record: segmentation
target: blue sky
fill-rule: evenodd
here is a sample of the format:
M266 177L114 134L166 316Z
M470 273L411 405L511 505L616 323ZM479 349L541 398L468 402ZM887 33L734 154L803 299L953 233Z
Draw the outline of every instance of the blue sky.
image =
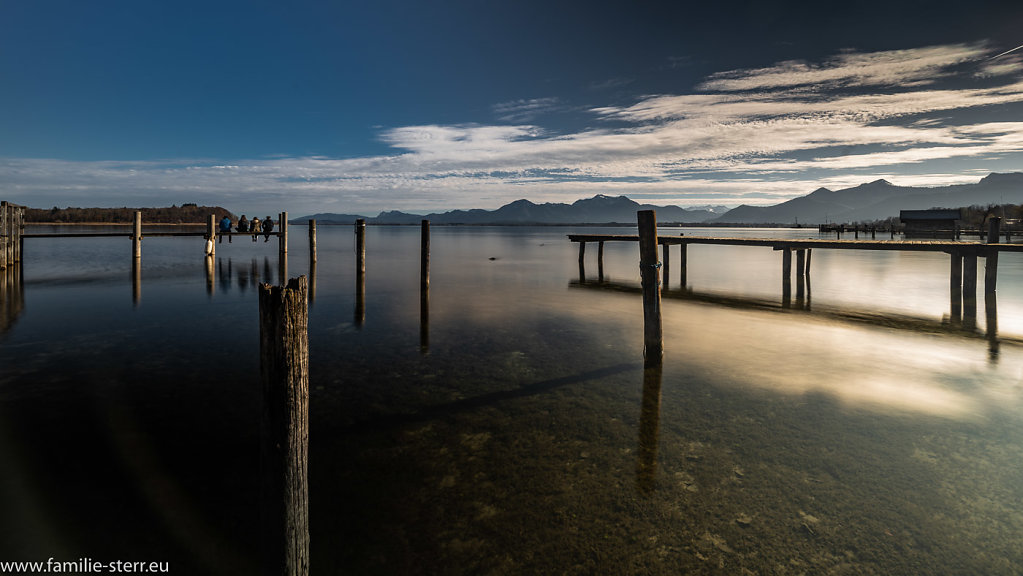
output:
M1023 44L1023 2L948 1L738 2L477 1L417 2L392 0L264 2L0 0L0 198L32 206L153 206L192 202L222 205L238 213L377 213L385 209L424 212L473 207L494 208L522 197L539 202L569 202L603 192L658 204L774 204L823 186L838 188L881 178L909 186L973 182L991 171L1023 171L1023 49L995 57Z

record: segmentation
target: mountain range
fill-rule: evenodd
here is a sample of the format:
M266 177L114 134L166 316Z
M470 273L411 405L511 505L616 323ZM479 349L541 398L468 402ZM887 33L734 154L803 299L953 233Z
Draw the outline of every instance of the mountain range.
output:
M374 217L345 214L322 213L293 219L293 223L304 223L311 219L323 224L352 224L358 218L374 224L416 224L425 219L437 224L635 224L637 210L656 209L658 223L754 224L815 224L828 222L845 223L879 220L898 216L901 209L951 208L1004 203L1023 204L1023 173L991 173L976 183L933 187L897 186L885 180L878 180L853 187L833 191L826 188L819 188L808 194L773 206L757 206L743 205L721 213L723 207L700 207L696 209L640 204L624 196L614 197L600 194L568 204L560 203L535 204L523 198L494 210L473 209L423 215L392 211L383 212Z

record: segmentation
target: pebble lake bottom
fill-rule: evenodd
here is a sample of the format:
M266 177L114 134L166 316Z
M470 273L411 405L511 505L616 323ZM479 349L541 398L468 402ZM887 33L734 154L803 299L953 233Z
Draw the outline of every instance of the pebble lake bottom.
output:
M1000 259L997 338L988 338L983 302L976 331L955 330L950 323L946 255L814 250L811 271L811 311L780 307L780 256L767 248L690 246L688 288L696 294L726 295L728 303L670 297L680 289L669 278L663 302L665 354L661 369L643 369L642 301L638 294L597 284L595 263L580 285L576 247L565 234L601 232L593 228L433 227L428 315L420 309L418 227L369 227L364 302L358 304L352 227L320 226L316 270L311 269L302 226L292 226L288 275L310 277L310 426L309 463L311 573L321 574L1020 574L1023 562L1023 257L1006 253ZM0 344L0 561L74 560L167 562L170 574L252 574L257 572L259 356L257 283L279 282L275 243L224 242L208 272L197 238L144 239L140 293L133 297L129 239L26 240L17 303L8 289ZM637 245L607 244L604 277L607 285L639 286ZM816 236L807 230L728 230L728 234Z

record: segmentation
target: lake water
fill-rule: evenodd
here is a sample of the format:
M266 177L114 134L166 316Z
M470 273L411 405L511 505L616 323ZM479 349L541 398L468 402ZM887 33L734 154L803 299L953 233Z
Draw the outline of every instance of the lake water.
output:
M977 327L964 329L950 318L947 254L813 250L809 304L782 308L779 253L756 247L690 246L687 290L678 287L678 248L663 300L664 362L645 370L637 244L607 243L603 282L597 282L596 248L589 247L583 283L569 233L629 233L628 229L537 227L433 227L428 315L420 308L418 227L369 227L364 299L357 298L353 228L320 226L316 270L311 269L304 226L292 226L287 276L310 276L310 507L312 572L331 574L1021 574L1023 564L1023 257L1006 253L1000 259L996 329L985 313L982 259ZM217 246L217 258L208 267L198 238L148 238L143 243L140 282L133 283L129 239L26 239L23 265L2 282L0 314L0 560L168 561L172 574L253 574L257 556L259 354L257 284L280 281L276 243L237 238ZM817 237L815 230L686 230L687 235Z

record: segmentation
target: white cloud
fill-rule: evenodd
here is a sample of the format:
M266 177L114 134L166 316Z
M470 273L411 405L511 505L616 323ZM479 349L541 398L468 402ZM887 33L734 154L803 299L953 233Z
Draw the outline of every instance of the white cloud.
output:
M385 129L379 137L395 149L395 154L349 159L314 157L243 160L177 160L161 162L75 162L39 159L0 159L0 184L11 200L28 205L83 204L67 198L85 198L108 205L144 204L147 198L184 202L212 202L259 212L286 207L296 213L327 211L373 213L384 209L435 210L477 206L493 207L524 196L536 201L565 201L598 193L621 193L661 198L666 203L775 203L823 186L842 187L881 177L905 183L944 184L975 180L1007 158L1023 160L1023 122L1010 121L1023 101L1023 62L1013 54L994 60L981 44L869 53L844 53L822 63L787 62L763 69L730 71L712 75L694 93L647 96L628 106L601 106L587 110L592 128L566 133L531 122L541 113L569 109L559 98L507 101L492 109L509 124L420 125ZM951 160L969 167L952 173L946 168Z

